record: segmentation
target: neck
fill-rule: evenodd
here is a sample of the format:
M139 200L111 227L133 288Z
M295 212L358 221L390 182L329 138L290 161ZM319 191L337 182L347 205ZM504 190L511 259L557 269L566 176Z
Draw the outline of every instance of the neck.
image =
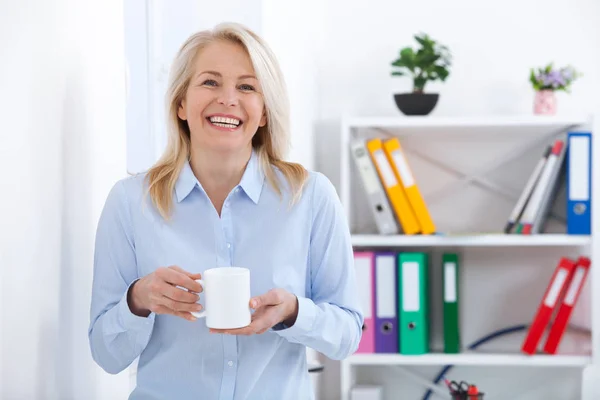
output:
M198 148L193 148L191 158L190 165L196 177L208 195L214 203L222 203L231 190L240 182L247 164L250 158L252 150L251 147L234 153L217 153Z

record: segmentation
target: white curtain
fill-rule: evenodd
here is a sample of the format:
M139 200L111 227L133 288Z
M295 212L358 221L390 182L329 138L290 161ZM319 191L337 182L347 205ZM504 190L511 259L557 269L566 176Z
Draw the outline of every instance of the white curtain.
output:
M107 193L114 181L126 175L125 86L122 2L109 0L97 2L74 0L14 0L0 2L0 166L2 171L0 198L2 214L0 222L0 398L4 400L125 399L129 391L129 379L127 371L117 376L108 375L92 362L87 338L91 286L93 247L96 223Z

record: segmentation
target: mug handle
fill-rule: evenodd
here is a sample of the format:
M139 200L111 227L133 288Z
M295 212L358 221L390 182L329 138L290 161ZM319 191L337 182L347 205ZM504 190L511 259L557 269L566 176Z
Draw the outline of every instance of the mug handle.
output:
M197 318L201 318L206 316L206 309L200 312L191 312L192 315ZM196 280L202 287L204 291L205 285L205 281L201 279Z

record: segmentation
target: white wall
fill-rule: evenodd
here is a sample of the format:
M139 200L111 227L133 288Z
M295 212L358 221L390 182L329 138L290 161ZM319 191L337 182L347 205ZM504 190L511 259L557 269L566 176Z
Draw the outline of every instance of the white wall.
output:
M318 50L314 43L319 43L324 27L324 13L320 12L322 8L322 2L315 0L308 0L293 3L274 0L263 0L262 5L263 9L261 30L261 34L275 53L282 69L285 77L290 99L291 115L291 132L292 140L290 152L288 159L302 164L309 169L315 169L315 141L314 134L315 124L319 111L319 103L318 72L319 65Z
M73 0L52 1L32 0L25 2L0 2L0 117L2 133L0 137L0 169L4 171L0 202L3 215L0 227L1 313L1 341L0 398L5 399L108 399L125 398L128 394L127 375L109 376L93 363L87 339L93 263L93 245L96 223L108 191L116 180L126 175L125 160L125 79L121 5L115 2L85 3Z
M572 64L586 76L574 85L571 95L559 94L559 113L589 113L600 109L600 100L596 93L600 87L600 30L596 19L600 17L600 3L594 0L558 1L511 0L502 2L485 2L473 0L433 0L427 3L431 11L425 11L423 2L372 0L368 2L353 2L351 7L345 0L326 1L322 39L316 43L318 47L319 111L316 134L317 167L339 185L339 143L340 119L345 114L359 116L400 116L393 100L393 93L410 90L411 82L407 79L390 76L390 63L404 45L416 46L412 35L423 31L449 46L455 58L448 82L428 84L425 91L441 93L440 100L432 115L472 115L531 114L533 95L528 79L530 67L541 66L552 60L559 65ZM512 323L529 322L556 259L560 254L569 254L563 249L552 249L541 255L539 249L510 252L465 251L465 282L468 299L478 299L464 307L470 325L463 335L467 344L485 333ZM493 368L489 370L497 380L485 380L476 368L456 368L454 373L465 378L485 381L488 393L504 393L498 385L514 385L516 377L524 377L534 386L544 378L539 369ZM422 387L405 379L391 368L360 368L360 382L380 382L388 385L386 398L392 399L392 390L406 398L421 398ZM555 385L545 384L546 392L537 390L523 399L549 398L562 390L579 390L579 374L574 370L550 369L545 379ZM421 139L413 144L423 151L436 151L434 157L446 155L460 162L470 155L459 150L470 143L453 143L451 139L445 139L446 149ZM324 399L337 399L339 395L337 363L328 362L324 380L332 383L323 388ZM511 301L506 301L506 290L517 278L509 274L513 267L516 274L525 273L522 284L526 291L511 290ZM438 181L449 177L431 169L415 172L419 181ZM508 215L509 205L492 198L486 209L499 215ZM518 335L494 345L517 350L523 337ZM413 370L429 377L438 372L437 368L417 368ZM465 212L465 225L478 223ZM493 149L481 143L482 153ZM457 150L448 149L453 144L459 145ZM519 147L518 142L512 136L513 145ZM579 322L590 318L580 315ZM479 167L471 164L471 173ZM440 345L436 335L433 345ZM518 175L518 170L506 171ZM454 204L461 204L458 196ZM468 146L477 151L477 145ZM497 383L505 377L506 383Z

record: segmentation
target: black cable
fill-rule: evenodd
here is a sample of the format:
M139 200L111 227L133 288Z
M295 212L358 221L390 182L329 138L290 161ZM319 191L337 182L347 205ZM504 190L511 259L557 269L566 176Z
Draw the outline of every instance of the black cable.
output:
M483 344L500 336L502 336L527 329L528 325L521 324L499 330L492 333L478 340L469 346L468 347L469 350L473 350ZM436 386L440 381L454 365L450 364L448 365L444 366L433 382ZM432 394L432 390L428 389L421 400L428 400Z

